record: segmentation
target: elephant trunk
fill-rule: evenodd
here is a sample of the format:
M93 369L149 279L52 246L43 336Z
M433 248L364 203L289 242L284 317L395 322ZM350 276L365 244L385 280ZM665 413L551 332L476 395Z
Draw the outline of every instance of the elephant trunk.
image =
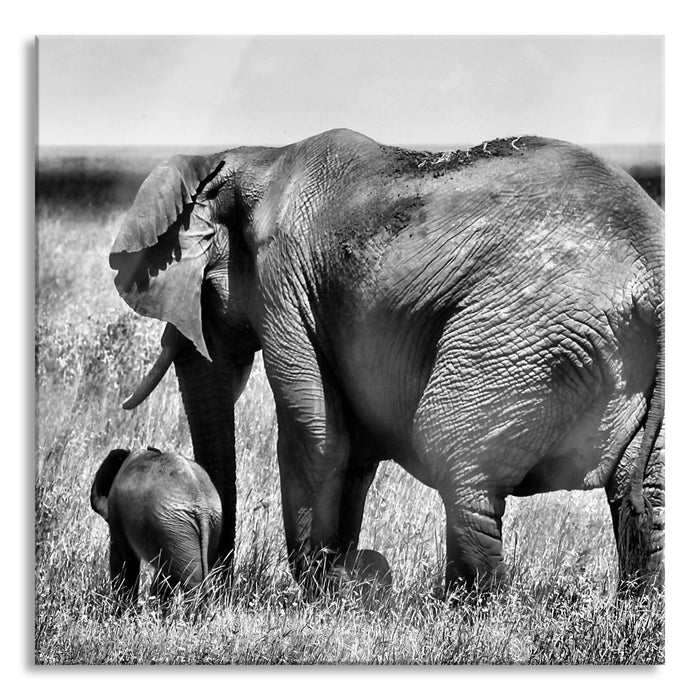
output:
M191 346L183 348L176 356L175 367L191 434L195 459L208 473L221 499L222 505L222 529L219 544L219 557L230 566L235 542L236 512L236 470L234 402L237 386L237 374L233 369L221 368L206 360Z

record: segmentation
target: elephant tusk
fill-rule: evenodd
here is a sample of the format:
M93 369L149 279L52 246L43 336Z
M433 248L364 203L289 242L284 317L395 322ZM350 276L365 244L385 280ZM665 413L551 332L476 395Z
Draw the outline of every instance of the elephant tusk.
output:
M129 397L123 402L122 407L127 410L131 410L135 408L139 405L149 396L159 383L174 360L179 348L171 345L163 347L153 366L145 377Z

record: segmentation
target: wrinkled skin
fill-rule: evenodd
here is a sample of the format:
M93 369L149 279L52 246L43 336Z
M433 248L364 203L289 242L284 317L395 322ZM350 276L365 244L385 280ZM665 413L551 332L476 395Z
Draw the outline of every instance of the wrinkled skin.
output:
M119 605L135 604L138 598L140 559L152 565L156 570L152 590L165 603L179 583L186 594L195 593L207 576L216 559L222 518L220 497L205 471L197 464L176 453L163 453L152 448L134 453L120 449L112 450L96 473L91 492L91 507L108 522L110 534L110 574Z
M627 174L572 144L532 137L492 141L465 152L421 153L383 146L353 131L334 130L283 148L241 148L199 158L176 157L158 167L143 184L109 256L120 294L137 312L169 322L162 343L172 351L192 434L195 458L208 470L223 500L222 557L233 547L235 522L235 458L232 404L244 387L255 351L261 349L276 405L284 525L291 568L298 580L320 560L319 571L345 570L340 559L357 547L366 496L380 459L393 458L419 480L439 491L447 513L447 588L497 580L503 572L501 524L506 498L562 489L607 488L624 580L659 580L663 567L663 212Z

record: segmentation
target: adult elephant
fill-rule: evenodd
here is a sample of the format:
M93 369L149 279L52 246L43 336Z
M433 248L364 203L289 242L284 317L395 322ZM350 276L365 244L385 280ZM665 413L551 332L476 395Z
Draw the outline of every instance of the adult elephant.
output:
M366 495L380 459L393 458L422 482L438 490L446 507L447 588L502 574L501 520L507 495L526 495L558 489L607 488L624 579L658 577L662 569L664 385L663 212L628 175L575 145L536 137L490 141L468 151L420 152L385 146L350 130L333 130L282 148L239 148L206 156L177 156L159 165L144 182L109 255L120 295L139 313L167 321L161 358L126 406L134 406L152 390L173 358L192 434L195 459L206 468L223 499L222 555L233 547L235 523L234 401L243 389L256 351L261 349L276 405L284 526L292 571L299 580L313 561L332 565L358 542Z

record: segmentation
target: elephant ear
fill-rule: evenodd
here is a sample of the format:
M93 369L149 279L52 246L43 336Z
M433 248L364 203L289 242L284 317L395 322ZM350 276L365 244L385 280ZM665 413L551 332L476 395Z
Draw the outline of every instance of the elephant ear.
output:
M130 452L129 450L119 449L113 449L102 463L97 472L92 485L90 497L91 508L108 522L108 496L113 483L116 476Z
M109 258L110 267L116 271L115 284L122 298L140 314L170 322L194 343L200 353L210 359L203 336L201 313L201 288L208 256L207 251L213 240L216 230L210 216L210 208L204 192L226 164L222 153L209 156L177 156L158 165L141 186L113 245Z

